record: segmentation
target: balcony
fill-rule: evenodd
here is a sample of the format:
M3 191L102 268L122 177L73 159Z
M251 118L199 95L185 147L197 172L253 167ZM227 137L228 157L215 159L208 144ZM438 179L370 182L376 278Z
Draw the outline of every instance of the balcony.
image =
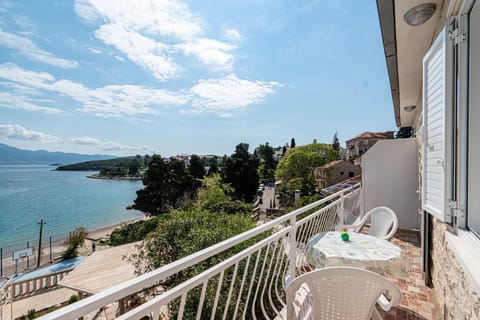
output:
M306 261L306 244L309 238L320 232L332 230L343 218L344 208L357 213L361 187L356 185L289 213L206 249L94 295L42 317L41 319L95 319L102 315L108 318L117 317L121 319L207 319L283 319L285 315L285 297L284 280L287 275L297 276L313 269ZM418 233L411 231L400 231L393 241L408 253L412 268L409 272L409 279L392 279L403 291L402 306L384 315L385 319L413 319L432 319L433 312L431 291L423 286L419 267L420 255ZM212 267L167 290L162 289L162 283L183 271L198 265L208 260L217 258L221 253L225 258Z

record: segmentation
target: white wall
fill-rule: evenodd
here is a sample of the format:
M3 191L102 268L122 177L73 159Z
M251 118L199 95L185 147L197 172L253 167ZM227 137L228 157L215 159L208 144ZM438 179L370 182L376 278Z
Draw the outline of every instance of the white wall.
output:
M364 193L363 203L365 212L375 207L384 206L391 208L397 215L399 222L399 228L419 228L420 221L418 212L419 208L418 180L417 148L415 139L396 139L392 140L383 140L378 142L363 155L362 160L362 181Z

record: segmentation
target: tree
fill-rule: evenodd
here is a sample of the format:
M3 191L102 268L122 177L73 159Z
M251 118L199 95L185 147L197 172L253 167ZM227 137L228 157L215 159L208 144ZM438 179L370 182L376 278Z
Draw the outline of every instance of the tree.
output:
M179 206L182 199L191 197L198 185L193 178L188 172L183 162L172 158L167 164L159 155L154 155L151 160L147 171L143 179L144 189L137 190L137 197L134 201L134 208L151 215L157 215L168 210Z
M212 214L207 211L197 209L189 211L175 210L167 214L165 219L161 219L156 230L148 236L141 246L129 259L134 265L137 274L142 274L173 262L254 227L256 222L249 216L242 215ZM216 255L180 272L176 273L161 281L160 285L168 290L217 264L243 249L252 243L245 242L237 245L231 249ZM184 310L184 319L195 319L201 295L199 290L194 289L188 294ZM212 279L209 283L203 306L204 314L210 314L214 306L214 301L217 285ZM168 319L175 319L179 308L178 300L168 305ZM240 282L232 294L237 295ZM226 273L224 277L228 278L232 274Z
M270 181L274 179L275 170L277 162L274 158L274 150L267 141L265 145L261 145L255 149L257 155L259 159L259 165L258 172L261 180L266 181Z
M62 254L61 258L64 259L68 259L76 257L78 254L78 249L83 245L88 234L88 233L85 228L81 227L79 227L74 230L71 234L68 239L65 240L64 244L66 247L65 251Z
M197 196L196 207L202 210L205 210L214 213L241 214L251 214L252 206L241 201L232 199L231 195L233 192L233 188L222 182L220 176L217 174L205 178L203 187L199 189Z
M191 175L196 179L203 179L206 173L203 161L196 155L192 155L190 160L189 169L190 175Z
M130 175L137 175L137 174L139 170L142 166L142 161L141 156L137 155L131 162L128 173Z
M247 202L252 202L256 194L258 186L259 176L257 171L259 163L258 159L254 158L248 151L249 145L245 143L240 143L236 148L235 152L229 157L225 157L221 172L222 181L232 186L234 190L234 194L237 199Z
M340 150L340 145L337 133L336 131L333 138L332 148L337 152L341 151Z
M145 154L144 159L143 167L144 166L146 168L147 168L150 162L151 158L148 154Z
M277 178L282 179L283 183L287 184L290 192L292 192L296 189L300 189L303 195L313 194L316 184L314 172L316 168L321 166L337 158L337 152L327 145L318 143L297 147L293 149L289 149L284 157L280 161L277 167L275 175Z
M203 210L209 210L217 203L228 201L231 201L232 199L230 195L233 193L233 188L227 184L223 183L220 176L217 174L205 178L203 187L198 190L197 197L197 206Z
M295 148L296 146L295 140L292 136L291 140L290 145L291 148Z

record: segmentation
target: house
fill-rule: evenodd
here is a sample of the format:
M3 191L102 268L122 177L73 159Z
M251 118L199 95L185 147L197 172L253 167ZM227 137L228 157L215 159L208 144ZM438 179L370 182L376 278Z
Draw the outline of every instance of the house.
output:
M428 1L406 0L377 0L378 11L394 109L395 120L398 127L411 127L414 138L413 153L417 154L417 168L409 167L406 171L418 171L418 194L420 230L422 237L423 272L426 283L432 287L442 319L480 319L480 150L476 139L480 137L480 1L464 0L432 0Z
M320 167L316 168L314 172L317 183L319 188L324 188L331 185L336 184L343 181L354 177L361 174L362 170L360 166L354 165L353 163L343 160L335 160Z
M346 141L346 159L363 155L366 151L372 147L377 141L382 140L389 139L393 139L394 135L394 131L387 131L385 132L364 132L358 135L351 139Z

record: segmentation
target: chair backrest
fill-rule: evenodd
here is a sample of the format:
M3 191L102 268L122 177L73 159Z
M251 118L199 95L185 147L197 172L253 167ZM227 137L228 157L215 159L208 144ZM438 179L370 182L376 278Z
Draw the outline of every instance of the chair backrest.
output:
M297 319L294 305L300 303L296 300L297 292L301 287L312 298L310 299L304 296L304 300L312 303L313 319L318 320L365 320L370 319L376 302L386 290L392 298L390 301L391 305L396 305L400 302L401 296L400 290L388 280L381 276L375 273L361 269L346 267L334 267L319 269L302 275L296 278L289 283L286 291L287 305L287 320Z
M384 207L377 207L372 209L363 217L367 220L369 215L371 224L370 225L369 234L376 237L385 239L387 240L393 237L396 232L398 228L398 220L396 215L390 208Z

